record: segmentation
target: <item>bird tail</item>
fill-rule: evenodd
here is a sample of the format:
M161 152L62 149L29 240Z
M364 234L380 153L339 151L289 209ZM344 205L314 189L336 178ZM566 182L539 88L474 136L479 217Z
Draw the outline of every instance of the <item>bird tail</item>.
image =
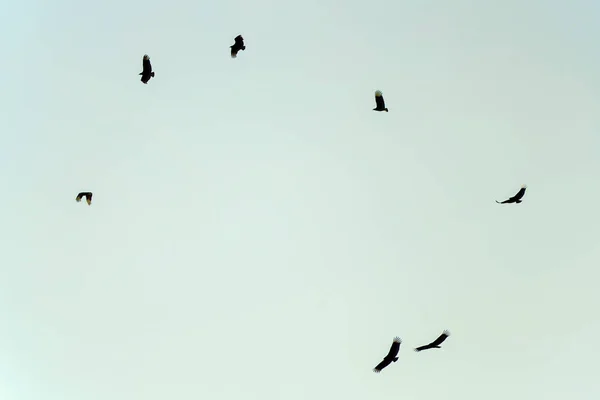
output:
M154 77L155 75L155 74L153 71L151 74L151 77Z

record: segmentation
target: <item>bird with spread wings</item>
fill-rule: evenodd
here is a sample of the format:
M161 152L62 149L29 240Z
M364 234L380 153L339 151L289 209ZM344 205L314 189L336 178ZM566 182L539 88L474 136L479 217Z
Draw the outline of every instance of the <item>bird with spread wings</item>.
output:
M373 370L374 372L379 373L386 367L392 363L398 360L397 356L399 352L401 341L400 337L395 337L388 353L384 358Z

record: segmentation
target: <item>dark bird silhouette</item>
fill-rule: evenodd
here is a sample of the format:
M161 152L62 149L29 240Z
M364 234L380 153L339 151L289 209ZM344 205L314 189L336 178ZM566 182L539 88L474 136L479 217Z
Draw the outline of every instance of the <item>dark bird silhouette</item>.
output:
M392 363L398 360L397 356L400 348L401 340L399 337L395 337L388 354L384 358L373 370L374 372L379 373L386 367Z
M149 57L148 55L144 55L143 58L143 71L138 75L142 75L141 80L144 84L147 84L150 79L155 76L155 74L152 70L152 68Z
M82 197L85 197L88 205L91 205L92 197L92 193L90 192L82 192L77 195L76 200L77 202L81 202Z
M377 90L375 93L376 108L372 109L375 111L379 111L379 112L383 111L388 112L388 108L385 107L385 102L381 91Z
M235 41L234 45L230 46L231 50L231 55L232 59L237 57L237 53L241 50L245 50L246 48L243 37L239 35L234 39Z
M498 202L496 199L496 202L500 204L515 203L521 203L527 187L526 185L523 185L519 191L516 195L502 202Z
M415 351L418 352L429 349L436 348L441 348L440 345L450 336L450 332L448 330L444 330L444 332L434 341L426 345L416 348Z

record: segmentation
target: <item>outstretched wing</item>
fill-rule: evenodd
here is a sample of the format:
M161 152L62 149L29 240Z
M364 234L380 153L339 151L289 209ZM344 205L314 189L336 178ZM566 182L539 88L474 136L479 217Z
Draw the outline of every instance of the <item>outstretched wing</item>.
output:
M90 192L86 194L86 201L88 205L91 205L92 199L92 193Z
M400 347L401 341L400 337L395 337L393 342L387 355L384 359L392 359L397 356Z
M376 105L378 109L384 109L385 107L385 103L384 99L382 95L382 92L378 90L378 91L375 92L375 95Z
M510 199L519 200L524 196L527 187L524 185L523 185L517 194Z
M429 345L432 346L438 346L442 343L450 336L450 332L448 330L444 330L442 334L434 341Z
M79 202L80 202L82 198L85 194L86 193L82 192L78 194L76 198L76 201Z
M373 372L378 373L379 373L393 361L387 359L383 359L373 370Z
M148 55L144 55L143 60L143 72L141 72L145 75L150 75L152 69L149 57Z
M237 35L239 36L236 36L234 40L235 40L235 45L236 47L240 47L244 46L244 40L242 36L241 35Z
M415 352L418 352L431 348L430 345L423 345L425 346L421 346L414 349Z

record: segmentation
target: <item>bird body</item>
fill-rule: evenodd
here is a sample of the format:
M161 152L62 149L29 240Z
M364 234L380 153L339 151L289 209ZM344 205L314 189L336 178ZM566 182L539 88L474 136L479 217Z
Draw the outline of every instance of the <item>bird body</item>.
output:
M144 55L143 58L143 71L138 75L142 75L141 80L144 84L147 84L150 79L155 76L155 74L152 70L152 68L149 57L148 55Z
M374 372L378 373L393 362L397 362L398 358L397 356L399 352L401 341L400 337L395 337L388 353L384 358L373 370Z
M430 343L426 345L415 348L415 351L418 352L429 349L436 348L441 348L441 344L450 336L450 332L448 330L444 330L444 331L437 339Z
M382 111L388 112L388 108L385 107L385 103L384 99L380 90L377 90L375 93L376 106L377 107L372 110L381 112Z
M231 55L232 59L237 57L237 53L241 50L245 50L246 48L243 37L239 35L235 37L234 42L235 40L234 45L230 46L231 51Z
M86 199L86 201L88 205L91 205L92 197L92 192L81 192L77 195L76 200L77 202L81 202L81 200L84 196Z
M496 200L497 203L500 204L517 203L517 204L522 202L521 198L522 199L524 195L527 188L528 187L524 184L516 195L504 201L500 202Z

